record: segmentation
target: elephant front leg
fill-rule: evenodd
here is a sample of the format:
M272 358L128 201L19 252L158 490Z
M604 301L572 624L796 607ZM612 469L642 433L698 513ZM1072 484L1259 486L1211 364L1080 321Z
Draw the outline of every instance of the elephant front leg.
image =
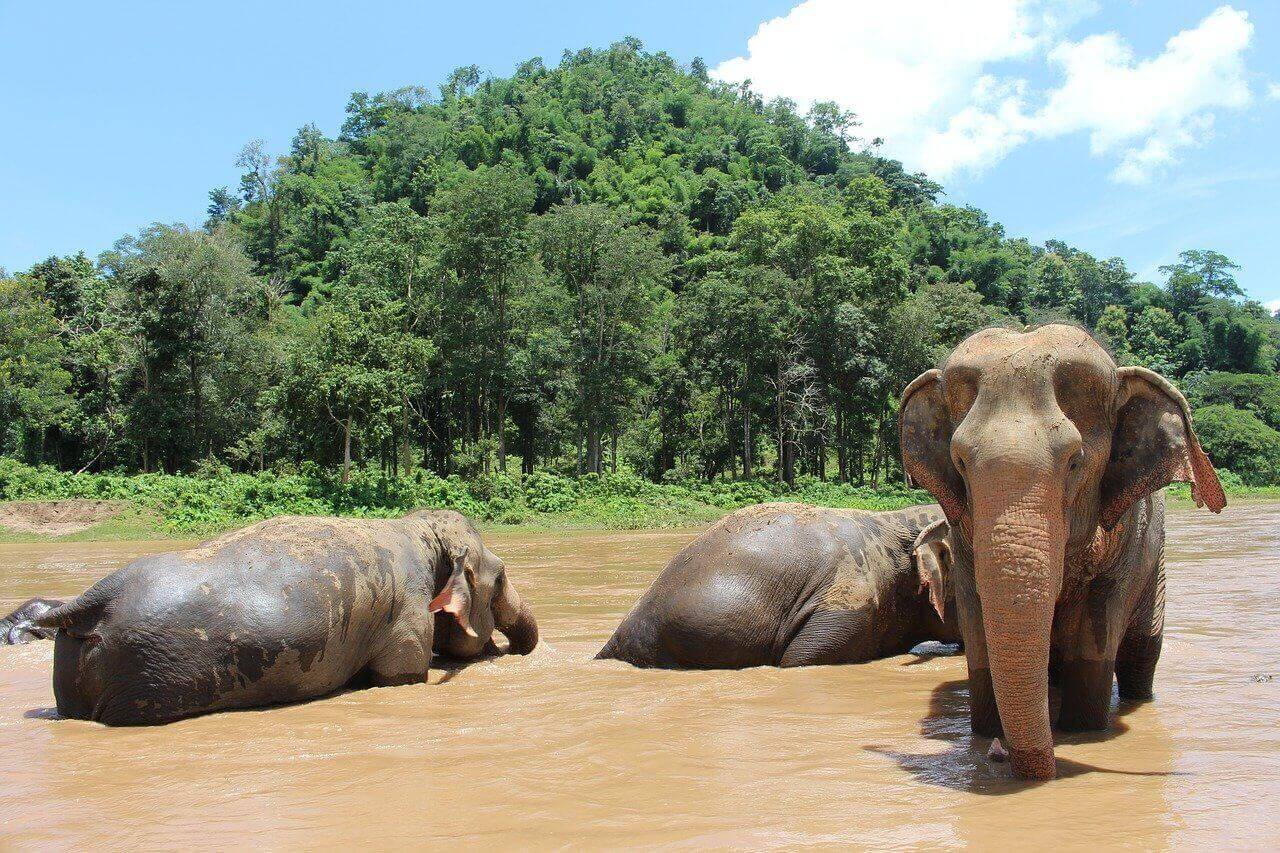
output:
M995 737L1003 735L1003 731L992 683L980 602L972 578L958 573L952 577L956 593L956 607L959 618L967 665L970 703L971 731L981 737Z
M1058 674L1061 693L1061 704L1056 727L1064 731L1099 730L1108 727L1115 670L1115 659L1099 659L1077 658L1062 661Z
M1055 673L1061 699L1056 728L1065 731L1102 730L1109 725L1119 631L1116 626L1123 622L1124 587L1109 581L1092 589L1080 602L1069 608L1059 610L1055 618L1055 643L1061 651Z
M1162 646L1162 634L1140 638L1131 644L1127 641L1121 649L1122 658L1117 661L1116 672L1120 698L1125 701L1144 702L1152 699L1154 677Z
M1153 698L1153 684L1155 672L1162 648L1165 589L1164 567L1162 559L1153 574L1152 579L1139 604L1131 624L1120 645L1117 655L1116 673L1121 699L1128 701L1147 701Z
M966 639L966 654L968 665L971 729L975 734L985 737L994 737L1001 736L1003 731L993 687L989 665L986 660L985 646L982 650L980 665L975 665L973 656L969 651L972 647Z
M431 614L424 612L402 613L398 621L391 627L387 643L369 662L368 670L372 686L394 686L426 682L432 658L433 620Z

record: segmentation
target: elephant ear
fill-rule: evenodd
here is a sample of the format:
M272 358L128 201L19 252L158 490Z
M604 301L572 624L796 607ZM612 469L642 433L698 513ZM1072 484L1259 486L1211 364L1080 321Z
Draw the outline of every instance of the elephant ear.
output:
M1162 376L1142 367L1118 368L1117 414L1110 459L1102 480L1100 522L1109 531L1136 501L1173 482L1190 482L1194 502L1218 514L1226 504L1225 496L1218 478L1193 429L1189 407L1181 393Z
M908 385L902 396L899 415L899 434L904 468L909 484L918 485L931 493L941 506L949 521L958 523L964 504L964 483L951 458L950 446L953 428L942 391L941 372L935 368L919 376Z
M478 636L471 625L470 616L472 600L473 582L470 572L466 569L465 560L468 553L468 547L464 546L450 557L451 573L442 590L429 604L429 611L433 613L444 612L451 614L466 633L474 638Z
M945 610L950 581L951 548L947 538L951 528L944 518L923 529L913 544L912 557L919 579L919 592L928 592L929 600L938 616L945 621Z

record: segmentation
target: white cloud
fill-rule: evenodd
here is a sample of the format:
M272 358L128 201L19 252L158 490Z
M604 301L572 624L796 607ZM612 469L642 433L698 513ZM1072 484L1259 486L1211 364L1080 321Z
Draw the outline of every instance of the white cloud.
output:
M1268 91L1268 97L1273 100L1280 100L1280 83L1273 82L1269 84Z
M1280 299L1277 299L1264 303L1264 307L1273 314L1280 311Z
M1185 30L1169 39L1162 53L1149 60L1135 60L1132 50L1116 33L1091 36L1077 43L1066 42L1052 49L1048 59L1064 71L1064 85L1050 93L1036 121L1043 136L1054 136L1075 132L1089 132L1092 152L1100 155L1119 150L1123 159L1113 175L1117 180L1142 183L1160 168L1176 161L1175 151L1205 141L1211 132L1214 108L1241 109L1251 101L1243 55L1252 38L1253 27L1245 13L1223 5L1193 29Z
M713 71L722 80L752 79L753 88L767 96L787 96L804 105L831 99L860 114L864 138L884 137L887 152L940 178L988 168L1028 141L1087 133L1093 154L1118 158L1113 179L1139 184L1176 161L1180 150L1204 142L1211 132L1215 110L1242 109L1251 99L1243 58L1254 31L1246 13L1229 6L1219 7L1196 26L1173 35L1158 55L1143 59L1116 33L1095 34L1073 41L1063 38L1066 29L1094 11L1093 4L1052 0L896 0L806 0L783 17L764 23L749 41L747 55L724 62ZM1024 78L1007 75L1009 63L1037 63L1060 77L1059 85L1035 92Z

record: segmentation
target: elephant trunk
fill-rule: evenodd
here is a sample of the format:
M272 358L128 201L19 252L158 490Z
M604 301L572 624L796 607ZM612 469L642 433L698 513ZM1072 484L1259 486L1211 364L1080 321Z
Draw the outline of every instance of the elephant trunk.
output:
M531 653L538 644L539 636L537 623L531 608L520 596L509 579L505 579L499 596L494 605L495 627L509 640L509 653L524 655Z
M1051 779L1056 775L1048 700L1048 673L1051 631L1056 602L1060 590L1065 552L1065 515L1054 489L1038 485L1011 484L1007 476L987 482L986 494L974 493L973 545L975 578L981 606L992 685L1015 776L1032 779Z

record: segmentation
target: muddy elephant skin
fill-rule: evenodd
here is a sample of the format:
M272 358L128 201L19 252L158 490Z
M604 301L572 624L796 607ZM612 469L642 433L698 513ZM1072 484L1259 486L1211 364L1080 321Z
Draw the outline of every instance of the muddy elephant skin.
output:
M639 667L695 669L817 665L860 662L903 652L926 640L958 641L953 603L949 625L931 603L929 581L942 612L947 610L945 583L941 578L949 558L941 537L925 543L921 534L946 531L941 509L929 505L882 513L827 509L792 502L745 507L717 523L671 560L596 657L623 660Z
M0 620L0 645L18 645L41 639L51 639L56 631L37 626L34 621L62 605L63 601L41 598L32 598L21 604L12 612Z
M281 516L208 541L188 550L142 558L96 583L81 596L37 620L40 627L56 628L53 686L59 714L114 725L159 724L202 713L307 700L351 686L389 686L424 681L435 650L466 658L486 651L494 627L509 637L512 651L527 654L537 643L536 621L507 578L504 563L485 548L475 528L456 512L423 511L395 521Z
M1043 780L1056 776L1051 723L1064 730L1107 728L1114 683L1125 700L1148 700L1162 643L1164 604L1164 503L1157 491L1175 480L1190 483L1196 503L1220 512L1226 502L1221 485L1194 432L1186 400L1167 380L1142 367L1120 367L1083 329L1052 324L1027 332L988 328L961 342L939 370L930 370L907 386L899 413L904 466L910 478L934 494L949 520L953 586L965 644L973 731L986 737L1003 733L1015 775ZM1057 720L1051 720L1049 692L1059 695Z

